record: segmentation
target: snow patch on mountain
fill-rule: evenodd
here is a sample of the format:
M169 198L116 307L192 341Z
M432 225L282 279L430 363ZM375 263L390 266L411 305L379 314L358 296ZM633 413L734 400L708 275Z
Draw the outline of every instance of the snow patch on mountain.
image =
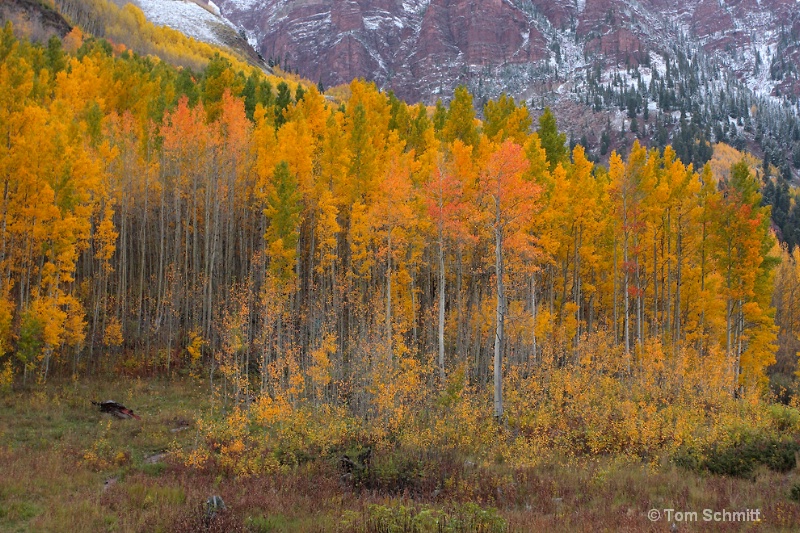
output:
M228 3L232 4L239 10L249 10L258 6L262 4L264 0L228 0ZM285 3L284 1L280 3Z
M408 14L416 15L420 15L423 10L430 4L430 0L403 0L402 5L404 11Z
M157 25L169 27L182 32L188 36L204 42L219 45L225 45L220 35L220 30L226 26L235 30L234 26L213 12L219 13L219 8L211 2L208 3L208 9L193 1L179 0L135 0L149 21Z

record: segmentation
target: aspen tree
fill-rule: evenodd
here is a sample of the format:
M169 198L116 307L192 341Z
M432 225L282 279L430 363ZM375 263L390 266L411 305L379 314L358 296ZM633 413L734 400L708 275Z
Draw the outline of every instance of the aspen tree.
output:
M484 216L487 224L492 231L494 243L495 271L496 321L494 347L494 416L499 421L503 416L503 401L502 382L503 364L502 360L505 342L505 317L507 313L505 278L505 258L506 248L518 247L521 249L529 246L528 236L523 230L525 220L534 210L540 191L538 185L523 178L524 174L528 168L528 163L520 146L510 141L505 141L492 152L486 166L479 179L479 188Z

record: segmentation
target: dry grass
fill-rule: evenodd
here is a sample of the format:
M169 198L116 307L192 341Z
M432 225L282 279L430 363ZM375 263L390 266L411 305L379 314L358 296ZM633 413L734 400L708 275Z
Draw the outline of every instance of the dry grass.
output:
M378 451L373 458L374 470L408 453L421 465L414 479L383 484L377 477L357 486L342 479L335 457L319 457L298 466L286 467L274 475L241 479L226 477L219 472L194 470L167 458L149 462L147 458L176 446L192 446L198 434L193 422L210 408L205 388L193 382L95 381L53 384L35 391L19 391L0 400L0 531L385 531L393 524L400 531L424 530L425 516L449 517L449 524L460 524L468 501L504 519L508 531L668 531L670 523L648 521L647 510L654 508L686 511L760 509L765 521L755 524L698 522L677 524L679 531L714 530L794 531L800 524L800 505L788 498L793 485L800 483L798 470L781 474L762 469L751 480L698 475L673 466L666 458L648 464L622 458L565 459L549 458L534 468L514 469L501 463L478 467L457 456L404 450ZM98 413L89 400L110 398L121 401L143 416L141 421L110 419ZM214 494L222 496L228 509L211 520L205 520L204 501Z

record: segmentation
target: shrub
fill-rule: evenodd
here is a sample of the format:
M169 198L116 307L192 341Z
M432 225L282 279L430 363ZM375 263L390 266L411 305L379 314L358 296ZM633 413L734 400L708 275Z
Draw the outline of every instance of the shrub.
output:
M12 365L10 360L6 360L0 373L0 394L6 394L10 393L12 388L13 382L13 370Z
M800 502L800 483L794 483L790 490L790 499L796 502Z
M780 431L785 431L800 428L800 412L794 408L779 404L773 404L768 407L768 412L776 429Z
M141 471L148 476L157 477L161 476L166 469L167 465L162 462L158 462L154 463L146 463L141 466Z
M774 471L783 473L792 470L796 465L796 454L800 449L800 444L787 438L777 438L769 436L747 437L732 444L713 444L705 452L696 448L686 447L678 450L673 457L673 461L679 466L694 471L705 471L717 475L726 475L736 477L749 477L757 467L763 465Z

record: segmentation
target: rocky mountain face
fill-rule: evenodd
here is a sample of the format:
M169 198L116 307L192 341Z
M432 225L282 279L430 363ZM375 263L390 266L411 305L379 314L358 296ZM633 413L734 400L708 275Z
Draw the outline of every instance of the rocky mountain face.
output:
M443 0L361 0L339 1L319 0L285 1L228 0L219 4L223 14L243 29L263 56L326 86L339 85L357 77L373 80L382 87L391 88L408 100L428 100L433 95L451 90L456 80L465 80L465 75L476 67L531 63L548 58L547 41L537 26L531 24L528 15L513 5L499 0L454 2Z
M456 85L466 85L475 97L478 111L484 102L504 92L527 102L535 117L546 105L552 108L572 143L583 143L591 157L605 159L612 149L627 150L636 138L652 146L673 145L683 161L702 165L710 154L710 143L721 141L755 153L790 181L800 173L800 0L234 0L217 0L223 16L239 28L263 57L328 88L364 77L408 102L434 103L437 99L450 100Z
M655 4L682 28L686 28L688 37L695 39L705 52L716 57L754 90L775 95L788 95L796 98L800 93L800 7L798 0L697 0L686 2L670 0L655 0Z
M45 42L54 35L62 39L73 27L55 10L35 0L2 0L0 4L0 24L10 21L16 27L24 27L33 41Z
M486 87L493 78L511 78L504 88L522 95L533 82L557 71L564 79L599 61L605 66L636 66L650 54L668 54L677 43L708 53L753 89L763 94L800 95L800 3L796 0L377 0L218 0L223 15L244 30L260 53L309 78L330 87L362 76L408 100L432 102L437 96L451 94L454 86L461 83Z

